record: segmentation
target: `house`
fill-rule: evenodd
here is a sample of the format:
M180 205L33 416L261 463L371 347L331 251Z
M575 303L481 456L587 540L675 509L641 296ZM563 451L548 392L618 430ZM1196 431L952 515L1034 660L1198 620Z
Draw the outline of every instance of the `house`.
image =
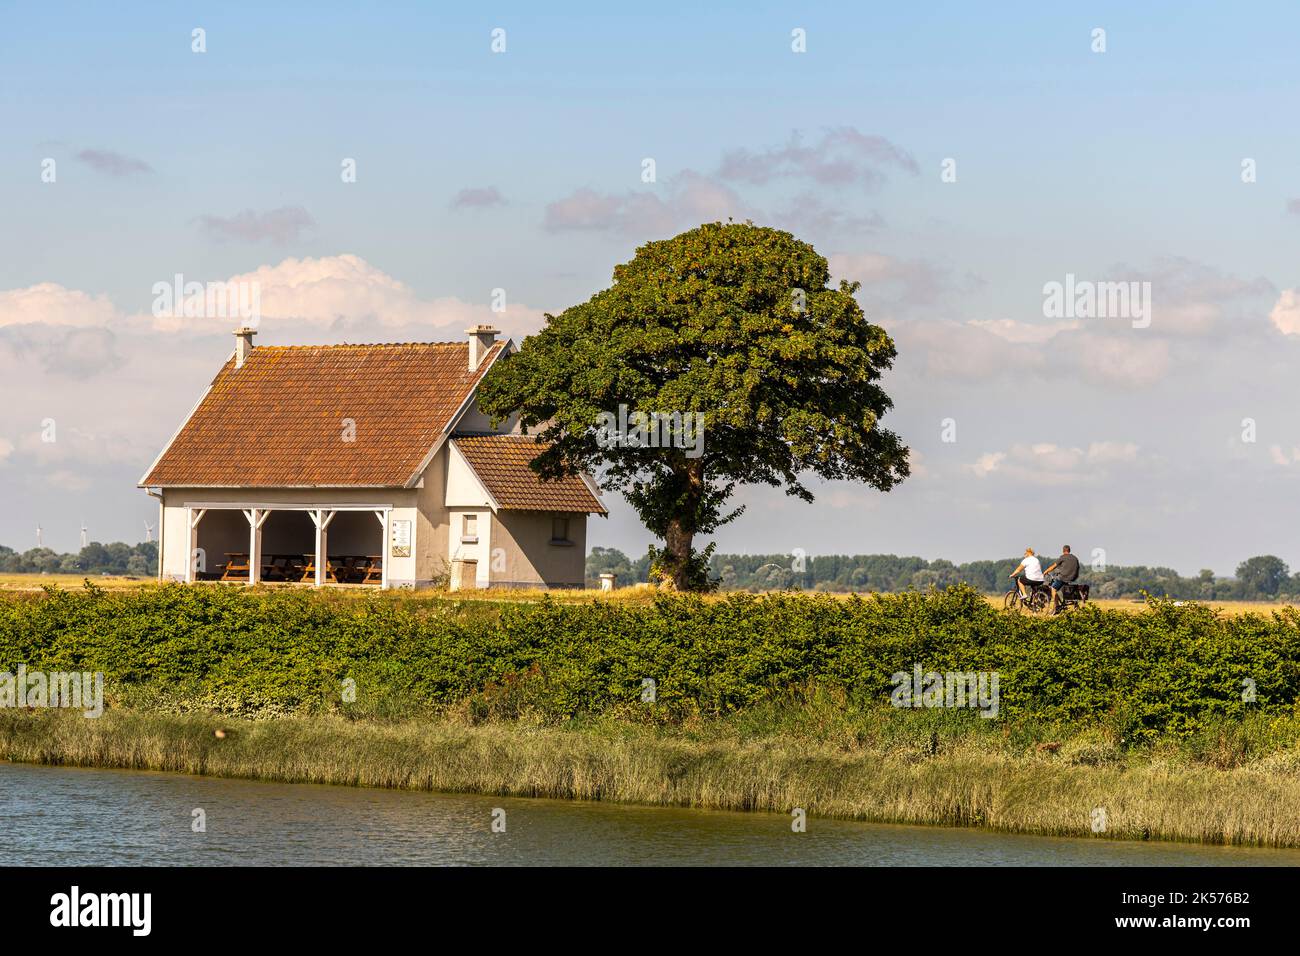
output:
M476 390L487 370L515 347L491 327L477 326L460 342L276 347L253 345L253 329L237 329L234 351L138 485L159 500L159 580L287 581L421 587L447 577L452 587L583 587L587 515L607 515L596 485L586 476L543 482L528 466L540 449L512 417L495 428L477 406Z

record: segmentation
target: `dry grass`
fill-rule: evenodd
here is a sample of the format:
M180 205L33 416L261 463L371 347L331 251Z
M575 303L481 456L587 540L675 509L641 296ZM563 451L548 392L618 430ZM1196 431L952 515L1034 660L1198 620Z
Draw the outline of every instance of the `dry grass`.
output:
M0 573L0 591L39 591L42 586L50 585L65 589L82 588L83 580L87 578L97 585L106 589L125 589L138 588L155 584L154 579L112 575L89 575L22 573Z
M1106 808L1108 838L1162 839L1282 847L1300 846L1300 762L1294 753L1279 754L1244 769L1218 770L1160 757L1124 764L1097 764L1076 752L1009 754L972 740L931 754L894 746L868 746L852 750L795 736L701 738L615 724L566 729L503 725L472 726L451 722L357 723L331 717L253 722L111 711L97 721L66 713L0 713L0 759L39 763L154 770L272 780L722 809L786 812L798 806L817 816L881 822L980 826L1016 833L1090 836L1094 808Z
M650 604L658 592L656 588L646 585L635 585L608 592L594 590L497 589L450 592L435 590L389 592L396 597L406 596L425 600L445 598L461 601L494 602L535 602L547 597L559 603L574 604L603 600L629 605ZM155 580L118 576L81 576L69 574L0 574L0 591L39 592L43 585L51 585L65 589L79 589L86 577L97 586L112 590L157 587ZM1230 616L1251 613L1265 614L1291 605L1277 602L1215 601L1207 605ZM1139 611L1145 607L1145 602L1137 600L1096 599L1089 603L1108 610ZM341 597L375 594L375 588L351 586L327 588L331 595ZM306 585L290 584L264 584L264 588L310 588ZM191 586L208 587L239 587L243 585L208 582ZM808 592L839 599L850 598L848 593ZM704 596L704 600L725 600L727 591ZM996 607L1002 607L1002 597L990 595L985 598Z

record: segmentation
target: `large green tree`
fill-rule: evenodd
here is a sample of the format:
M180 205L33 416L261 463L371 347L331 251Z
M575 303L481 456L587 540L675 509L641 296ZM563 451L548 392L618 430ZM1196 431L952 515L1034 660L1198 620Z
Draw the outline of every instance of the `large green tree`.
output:
M1264 596L1272 597L1277 595L1281 587L1288 579L1289 569L1285 562L1276 556L1264 555L1252 557L1241 563L1236 570L1236 577L1243 590L1243 596L1249 598Z
M908 475L907 448L879 420L893 404L878 382L897 352L885 330L867 321L854 295L860 285L844 281L831 288L827 261L808 244L783 231L747 224L709 223L670 239L642 245L632 260L615 268L613 286L547 320L546 327L492 369L478 392L482 409L499 420L518 410L522 424L550 446L533 465L543 478L588 471L607 489L620 490L664 548L656 553L656 569L683 589L700 588L707 580L707 554L693 550L694 539L737 517L743 509L725 510L738 484L774 485L805 501L814 500L801 476L854 480L885 491ZM703 416L702 442L697 450L687 429L672 429L671 447L633 447L638 437L621 432L613 443L607 425L622 405L631 413L697 413Z

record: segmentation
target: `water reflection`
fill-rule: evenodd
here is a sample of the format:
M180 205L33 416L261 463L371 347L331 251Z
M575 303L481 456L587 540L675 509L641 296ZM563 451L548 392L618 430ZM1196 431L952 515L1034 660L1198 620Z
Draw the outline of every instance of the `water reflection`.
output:
M789 816L621 806L609 804L406 792L326 786L277 784L154 773L0 764L0 863L106 865L869 865L1300 865L1300 852L1154 843L1032 837L943 828L889 826L809 819L807 833L791 833ZM493 808L505 810L505 833L492 832ZM192 832L195 809L204 811L207 832Z

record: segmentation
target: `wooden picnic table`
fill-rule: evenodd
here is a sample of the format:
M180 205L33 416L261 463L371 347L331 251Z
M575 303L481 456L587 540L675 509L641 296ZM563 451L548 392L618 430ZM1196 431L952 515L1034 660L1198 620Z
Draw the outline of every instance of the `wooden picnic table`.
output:
M225 581L230 580L248 580L250 565L248 553L226 553L227 562L219 580ZM242 579L239 574L234 572L242 572Z

